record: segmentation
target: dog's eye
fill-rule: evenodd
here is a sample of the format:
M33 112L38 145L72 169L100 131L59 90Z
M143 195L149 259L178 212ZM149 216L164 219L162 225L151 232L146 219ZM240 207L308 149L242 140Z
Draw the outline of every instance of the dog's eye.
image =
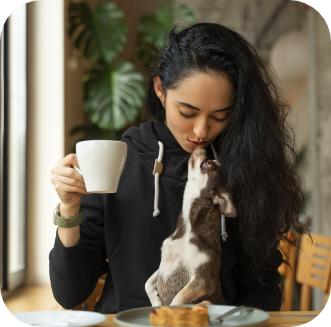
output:
M204 161L202 164L201 168L204 169L210 170L211 169L214 167L214 162L210 160L206 160L208 161Z

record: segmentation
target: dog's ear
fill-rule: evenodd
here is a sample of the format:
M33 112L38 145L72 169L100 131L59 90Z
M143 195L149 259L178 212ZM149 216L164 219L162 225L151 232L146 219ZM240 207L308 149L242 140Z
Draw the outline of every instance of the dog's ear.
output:
M222 214L227 217L237 217L237 212L235 207L232 202L230 194L224 191L223 191L219 193L215 191L211 191L211 197L213 201L214 204L219 204L219 209Z

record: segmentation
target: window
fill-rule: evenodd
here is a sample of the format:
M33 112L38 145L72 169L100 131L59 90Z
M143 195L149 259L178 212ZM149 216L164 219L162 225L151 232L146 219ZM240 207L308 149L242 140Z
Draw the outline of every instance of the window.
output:
M1 283L3 290L10 291L23 284L25 280L26 264L26 161L27 118L26 47L26 4L14 11L5 24L2 32L1 53L1 174L1 263L2 270Z

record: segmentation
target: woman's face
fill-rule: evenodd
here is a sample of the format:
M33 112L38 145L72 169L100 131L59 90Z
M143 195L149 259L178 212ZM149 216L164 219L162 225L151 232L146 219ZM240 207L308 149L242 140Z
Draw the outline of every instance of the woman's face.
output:
M234 93L233 86L225 74L217 74L197 73L180 81L177 89L168 89L166 98L164 95L159 75L153 78L156 95L161 99L165 98L165 109L166 113L165 123L183 149L191 154L197 145L191 142L206 142L203 147L207 147L220 133L227 126L227 118L232 105Z

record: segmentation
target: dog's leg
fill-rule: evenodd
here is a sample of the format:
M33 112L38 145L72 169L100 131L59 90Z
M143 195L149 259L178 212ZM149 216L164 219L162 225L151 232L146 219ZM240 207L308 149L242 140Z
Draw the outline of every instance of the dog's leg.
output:
M158 294L157 287L157 283L158 271L160 270L157 270L147 281L145 284L145 289L148 296L153 307L154 306L162 306L163 304Z
M205 286L202 280L198 280L193 276L190 281L174 298L171 304L169 305L182 305L195 300L206 294L206 291Z

